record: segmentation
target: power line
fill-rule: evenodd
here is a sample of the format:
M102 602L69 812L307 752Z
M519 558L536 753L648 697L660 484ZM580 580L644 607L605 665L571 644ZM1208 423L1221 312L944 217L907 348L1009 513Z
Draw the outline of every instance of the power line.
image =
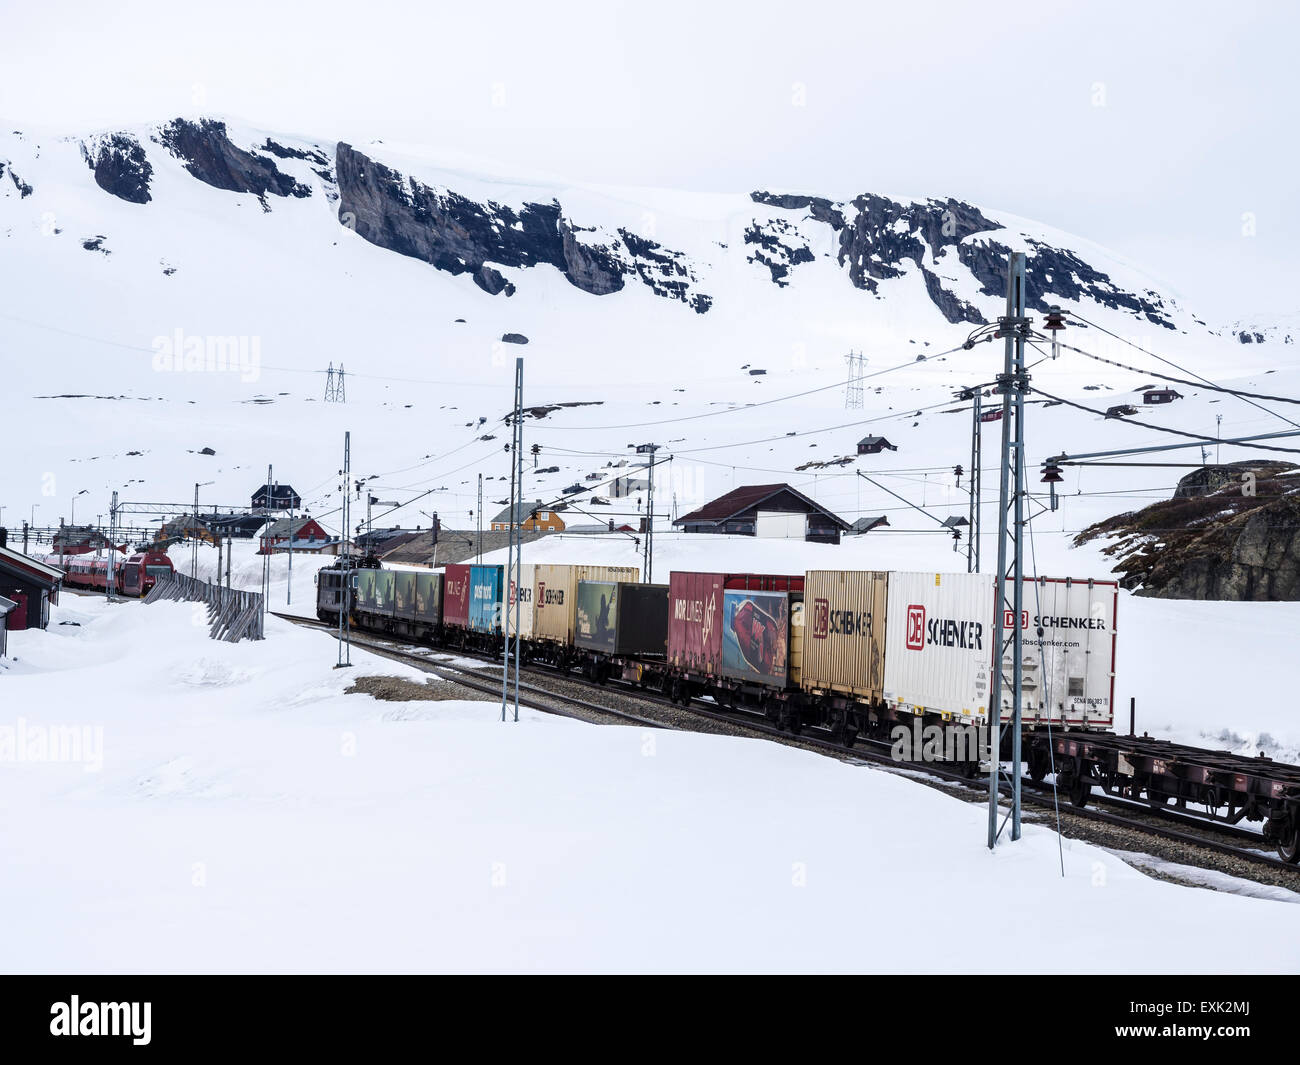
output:
M1201 388L1242 398L1252 398L1300 405L1300 398L1250 392L1193 380L1179 378L1158 372L1145 370L1096 355L1085 350L1062 342L1058 346L1064 350L1072 351L1099 362L1104 363L1142 375L1194 388ZM1283 417L1271 411L1266 412L1278 417Z
M1030 390L1050 400L1111 420L1141 428L1146 428L1194 440L1262 450L1300 454L1300 449L1269 445L1247 443L1229 439L1226 440L1183 431L1147 422L1131 422L1124 418L1109 418L1105 412L1079 403L1049 394L1039 388L1031 386Z
M1118 335L1098 324L1090 321L1074 312L1069 312L1070 316L1090 327L1095 328L1117 340L1169 366L1198 379L1202 384L1217 388L1206 378L1167 358L1157 354L1126 338ZM1245 402L1296 427L1300 427L1297 423L1243 396L1238 396Z
M537 426L541 430L578 431L589 431L628 428L643 428L695 420L755 409L844 387L843 381L767 400L749 403L714 411L638 423L623 423L604 425L565 426L557 425ZM931 355L926 355L862 376L862 380L872 379L902 369L915 366L918 361L936 360L963 350L963 344L951 349Z

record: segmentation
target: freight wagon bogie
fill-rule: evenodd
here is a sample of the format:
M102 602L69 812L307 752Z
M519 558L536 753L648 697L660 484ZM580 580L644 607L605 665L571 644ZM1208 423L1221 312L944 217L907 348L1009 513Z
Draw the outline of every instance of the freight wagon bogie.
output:
M1031 776L1038 781L1054 770L1057 786L1078 807L1090 802L1094 787L1113 797L1145 803L1154 809L1174 809L1228 824L1263 822L1263 838L1277 846L1279 856L1287 862L1300 862L1300 775L1280 771L1267 759L1245 760L1224 752L1211 752L1143 737L1039 729L1026 734L1025 743Z

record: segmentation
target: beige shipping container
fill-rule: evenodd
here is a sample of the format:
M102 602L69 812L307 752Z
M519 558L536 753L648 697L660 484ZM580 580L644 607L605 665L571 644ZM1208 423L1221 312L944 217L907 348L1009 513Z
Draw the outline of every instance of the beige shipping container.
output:
M887 594L889 575L883 571L808 571L805 576L801 677L803 691L819 693L835 692L867 700L881 699L884 680Z
M545 640L572 646L574 641L577 583L581 580L593 581L636 582L640 580L639 566L611 566L536 564L533 570L533 606L532 636L533 640Z

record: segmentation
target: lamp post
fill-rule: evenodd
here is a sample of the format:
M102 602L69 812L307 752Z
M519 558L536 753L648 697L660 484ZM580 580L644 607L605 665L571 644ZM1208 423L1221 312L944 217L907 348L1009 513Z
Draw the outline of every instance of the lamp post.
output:
M199 516L199 488L213 484L215 482L195 482L193 525L191 530L192 544L192 578L197 579L198 546L199 542L198 533L200 521Z

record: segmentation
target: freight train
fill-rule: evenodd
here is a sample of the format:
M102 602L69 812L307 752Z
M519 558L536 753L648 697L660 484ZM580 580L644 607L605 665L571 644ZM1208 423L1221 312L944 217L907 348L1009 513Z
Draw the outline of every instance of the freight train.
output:
M115 593L125 596L141 597L147 594L160 579L165 579L174 573L173 563L165 553L147 550L116 561L115 572L110 575L111 559L88 554L51 554L38 559L45 564L63 571L65 585L106 591L109 579L113 580Z
M603 682L613 677L661 692L682 704L705 697L721 707L756 712L791 734L818 727L848 748L860 737L894 739L901 731L934 739L938 757L974 774L987 750L993 671L1002 638L1018 624L1023 633L1021 754L1034 781L1055 771L1058 787L1079 807L1087 804L1094 789L1157 806L1204 803L1214 819L1264 821L1264 838L1276 842L1285 861L1300 862L1300 785L1260 764L1244 767L1223 759L1194 763L1165 743L1114 734L1118 588L1115 581L1040 577L1024 580L1022 617L1004 609L994 626L995 579L987 574L814 570L792 574L673 572L667 584L640 584L637 568L528 564L517 587L508 585L501 566L448 565L443 572L382 570L376 562L341 562L318 572L317 614L336 625L343 610L354 627L453 648L497 652L517 631L522 656ZM1010 722L1011 693L1005 684L997 720ZM1010 729L1001 729L1003 758L1010 754ZM1006 677L1014 668L1008 657L1000 664Z
M495 652L518 631L523 658L581 671L600 680L617 677L662 691L678 703L705 696L724 706L756 710L794 734L809 726L828 728L839 742L851 746L857 736L887 733L894 724L988 725L991 673L997 638L992 629L994 582L990 575L844 571L773 574L673 572L667 585L640 585L637 567L525 565L519 586L506 588L501 565L448 565L443 572L398 571L341 562L318 573L318 617L336 623L344 600L354 626L454 648ZM1103 731L1112 728L1118 587L1114 581L1026 579L1022 719L1027 726ZM1010 696L1004 693L1001 720L1009 720ZM1015 622L1007 611L1001 624L1009 630ZM1030 760L1036 776L1046 767Z

